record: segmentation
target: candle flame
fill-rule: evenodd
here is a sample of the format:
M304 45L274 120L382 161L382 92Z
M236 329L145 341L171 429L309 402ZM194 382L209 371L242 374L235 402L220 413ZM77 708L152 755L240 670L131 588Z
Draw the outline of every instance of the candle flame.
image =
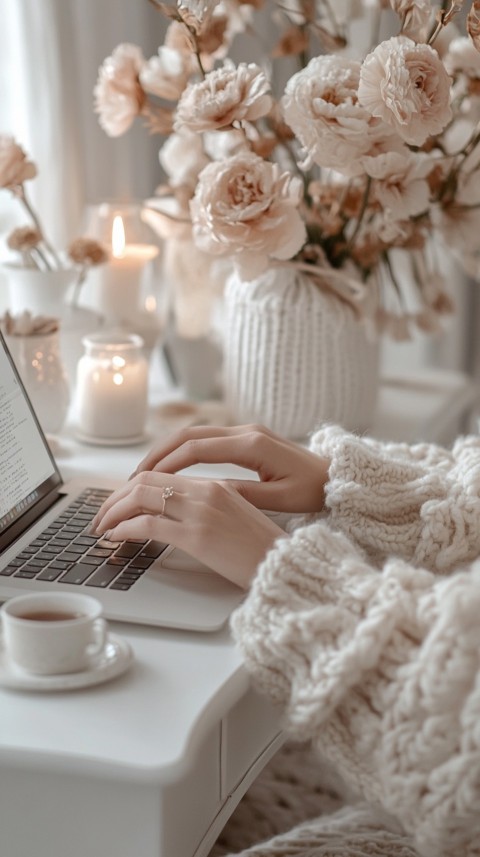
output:
M122 258L125 254L125 233L123 221L121 215L116 215L113 220L112 231L112 253L115 258Z

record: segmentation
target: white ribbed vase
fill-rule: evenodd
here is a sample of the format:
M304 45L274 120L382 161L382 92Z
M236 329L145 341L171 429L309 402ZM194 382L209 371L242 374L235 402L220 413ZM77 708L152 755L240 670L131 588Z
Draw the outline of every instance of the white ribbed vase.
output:
M347 304L319 288L308 276L289 267L279 267L271 269L256 280L244 282L234 272L227 282L225 295L224 392L226 403L236 423L262 423L274 431L291 438L303 438L324 421L334 422L352 431L366 431L371 425L377 396L379 363L378 343L368 338L364 327Z

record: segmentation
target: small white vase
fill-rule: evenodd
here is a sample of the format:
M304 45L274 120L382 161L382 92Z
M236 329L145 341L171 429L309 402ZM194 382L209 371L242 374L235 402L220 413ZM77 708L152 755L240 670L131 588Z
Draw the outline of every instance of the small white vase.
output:
M7 344L41 426L46 434L55 434L63 427L69 407L70 395L67 375L60 352L58 331L50 334L27 336L6 336Z
M79 271L72 267L63 269L43 271L33 268L26 268L15 264L5 263L2 268L8 282L9 310L13 315L18 315L28 310L34 316L40 315L57 318L60 324L60 348L71 389L75 385L78 362L83 352L82 340L84 336L96 331L103 325L104 317L91 309L70 304Z
M34 315L40 315L53 316L58 318L62 316L63 308L68 303L74 282L79 273L73 268L42 271L35 268L27 268L11 263L3 263L3 271L7 277L9 294L9 308L11 313L16 315L28 310Z
M276 267L254 281L244 283L234 272L227 283L225 297L224 348L224 395L229 411L236 423L262 423L279 434L298 439L305 437L324 421L335 422L350 430L365 431L371 426L378 389L379 365L378 342L369 340L364 328L350 306L319 288L310 277L289 267Z

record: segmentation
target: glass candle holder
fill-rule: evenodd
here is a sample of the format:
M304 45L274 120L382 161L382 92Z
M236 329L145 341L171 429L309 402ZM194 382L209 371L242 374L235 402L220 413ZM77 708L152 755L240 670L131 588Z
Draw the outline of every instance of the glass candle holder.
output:
M148 363L143 350L144 343L139 335L113 331L89 335L82 340L85 351L78 364L76 399L78 437L87 442L109 445L126 445L141 442L144 438L148 398Z

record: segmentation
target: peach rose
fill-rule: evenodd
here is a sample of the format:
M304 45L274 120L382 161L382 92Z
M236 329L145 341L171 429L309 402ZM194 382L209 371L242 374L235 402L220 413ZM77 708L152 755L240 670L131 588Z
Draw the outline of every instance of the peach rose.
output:
M358 95L359 103L374 116L379 118L395 129L405 142L418 146L422 145L429 136L440 133L450 121L452 114L449 102L451 80L436 51L426 44L416 44L411 39L400 36L382 42L365 59L361 67Z
M171 187L187 186L193 189L196 184L199 173L209 163L209 159L204 153L201 136L185 131L181 134L171 134L159 151L159 157L160 163L169 178Z
M237 69L231 62L226 62L225 66L208 73L203 81L189 85L178 103L174 125L175 130L185 129L202 132L230 126L236 120L249 120L254 121L268 113L272 105L272 99L268 92L270 85L260 67L255 64L240 63Z
M365 108L358 104L357 93L360 71L360 62L337 56L319 56L311 60L303 70L292 76L288 82L281 103L285 119L304 148L306 157L302 166L309 167L313 163L338 170L352 176L362 173L359 157L370 152L379 140L392 135L390 129L370 114Z
M145 94L139 82L139 76L145 62L142 52L138 47L132 44L125 43L117 46L112 55L106 59L100 68L97 82L94 89L95 105L95 110L99 115L99 122L104 131L110 136L114 137L119 136L126 132L136 117L141 111L145 98Z
M13 137L6 135L0 135L0 188L13 189L22 185L24 181L34 178L37 174L37 169L34 163L28 160L26 155L22 148L16 143Z
M179 51L162 45L158 50L158 54L147 61L140 71L139 79L144 90L157 96L172 101L177 101L186 87L190 73L190 61L185 59L184 55Z
M388 212L392 220L405 220L426 210L429 204L430 192L427 176L432 170L432 162L428 156L416 155L407 150L403 154L392 152L372 158L367 156L361 160L367 174L375 180L373 192L375 198L380 204L384 212Z
M251 280L268 268L270 258L282 260L290 259L300 250L306 239L306 229L298 210L302 194L302 182L286 172L281 174L279 165L270 163L251 153L241 153L231 158L208 165L200 174L195 195L190 204L195 244L201 249L216 256L232 256L241 276Z

